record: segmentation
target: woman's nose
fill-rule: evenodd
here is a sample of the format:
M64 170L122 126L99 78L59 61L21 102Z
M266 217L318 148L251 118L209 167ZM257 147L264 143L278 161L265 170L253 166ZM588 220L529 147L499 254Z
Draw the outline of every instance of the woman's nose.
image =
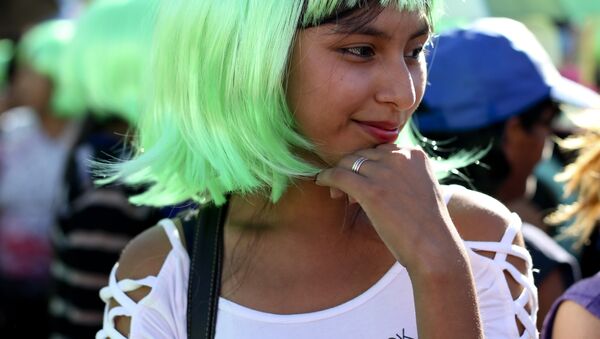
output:
M377 102L393 105L398 110L405 110L415 106L417 98L417 90L414 78L407 64L403 61L394 64L394 65L382 68L379 78L379 82L375 98Z

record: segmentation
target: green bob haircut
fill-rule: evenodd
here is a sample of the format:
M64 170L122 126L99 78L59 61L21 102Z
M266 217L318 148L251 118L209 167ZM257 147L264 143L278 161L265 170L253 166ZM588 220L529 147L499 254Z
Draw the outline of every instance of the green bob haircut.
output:
M340 18L356 9L365 8L367 12L380 10L389 5L402 10L418 11L431 18L433 0L206 0L200 1L178 0L163 0L156 25L153 64L153 88L148 94L149 101L140 122L134 159L116 165L116 172L106 172L106 182L117 179L136 185L147 185L147 191L130 199L133 203L162 206L189 201L223 203L228 193L244 194L261 193L276 203L293 179L313 177L320 169L308 163L295 154L294 149L314 150L313 144L298 133L293 116L286 102L285 88L287 64L297 30ZM407 145L419 144L409 128L405 128L398 142ZM438 167L443 173L445 164Z
M154 11L158 2L153 0L103 0L95 2L83 12L77 21L76 32L66 58L68 64L63 79L73 91L78 91L84 100L86 107L96 118L103 119L111 117L117 117L125 120L132 125L136 123L140 114L141 96L143 89L144 72L148 71L147 62L151 43L154 24Z
M62 73L64 70L64 62L66 51L71 43L73 38L75 28L74 24L71 20L57 19L43 22L30 29L23 37L18 44L16 53L18 63L22 65L26 65L47 78L51 81L53 87L50 105L53 111L58 115L65 116L80 111L81 107L81 102L77 95L71 92L63 85L62 78Z

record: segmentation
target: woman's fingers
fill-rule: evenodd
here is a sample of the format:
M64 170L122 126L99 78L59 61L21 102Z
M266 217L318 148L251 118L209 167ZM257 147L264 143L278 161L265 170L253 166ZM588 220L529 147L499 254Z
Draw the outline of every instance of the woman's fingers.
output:
M362 204L377 201L383 198L393 196L397 199L404 200L398 194L410 195L422 193L431 190L431 184L435 181L427 165L427 158L421 150L410 148L400 148L395 145L386 144L370 149L361 150L343 157L334 168L323 170L317 177L317 184L331 187L331 197L335 199L345 197L340 191L349 195L351 201L355 200Z
M409 158L401 152L407 152L394 145L386 145L385 147L381 146L376 148L360 150L341 159L336 166L322 171L317 177L317 184L332 187L331 194L331 198L341 198L340 190L353 197L360 198L356 194L365 194L368 189L372 188L372 184L380 179L382 173L388 170L393 170L393 163L389 158ZM365 179L373 179L367 186ZM358 191L352 192L352 191L358 188ZM394 159L398 161L403 159Z
M369 169L373 169L377 167L377 162L384 159L390 152L390 150L386 150L378 149L372 148L374 149L368 149L360 150L352 154L348 155L344 157L338 162L337 166L348 169L358 174L364 175L364 173L368 173Z
M455 241L446 237L449 226L450 227L442 199L438 189L435 177L429 166L427 157L423 151L415 148L400 148L394 145L386 145L372 149L358 151L342 158L335 167L324 170L318 175L316 181L318 185L330 187L333 196L339 197L340 190L348 195L350 202L355 201L359 203L381 238L399 261L407 264L420 262L413 250L414 244L422 243L433 234L439 234L441 241Z
M374 149L366 149L344 157L338 162L337 166L329 169L323 170L317 177L316 184L324 186L330 186L330 195L332 199L337 199L344 198L347 194L349 203L356 203L358 201L352 192L357 186L364 184L356 180L362 175L365 174L369 167L375 166L374 161L380 157L380 152Z
M330 197L333 199L339 199L343 198L346 194L341 190L336 188L331 187L330 190Z
M326 186L330 187L330 194L333 199L344 197L339 195L339 191L346 193L351 197L356 197L363 190L368 189L368 185L366 179L348 169L338 166L321 171L317 176L315 183L320 186Z
M372 168L375 164L376 160L367 156L359 154L352 154L341 159L337 166L343 168L348 169L354 173L360 175L364 175L368 169L366 169L370 167Z

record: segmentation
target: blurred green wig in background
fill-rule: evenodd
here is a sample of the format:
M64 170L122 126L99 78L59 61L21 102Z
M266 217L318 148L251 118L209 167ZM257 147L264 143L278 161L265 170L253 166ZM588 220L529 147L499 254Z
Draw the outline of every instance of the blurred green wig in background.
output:
M0 91L4 90L4 89L7 84L8 80L8 76L9 66L12 59L14 55L14 45L12 41L8 39L0 39Z
M76 32L65 59L68 65L62 79L70 88L79 93L85 102L87 108L94 117L101 120L113 117L118 117L133 125L138 119L140 112L140 96L143 91L143 76L150 71L146 63L148 59L153 28L155 0L102 0L95 2L85 10L77 21Z
M73 22L69 20L51 20L41 23L28 30L20 41L17 47L17 60L19 65L25 65L46 77L50 80L53 86L50 104L52 111L59 116L67 116L75 114L83 110L81 99L74 93L69 88L65 87L62 81L62 73L64 70L64 63L65 53L71 42L73 37L75 28Z
M221 204L229 192L239 194L262 193L275 203L294 179L313 177L319 170L296 155L293 149L313 150L313 144L297 132L293 115L286 103L286 68L297 30L332 20L361 6L377 14L384 6L420 11L431 20L434 0L220 0L216 1L162 0L160 6L153 50L152 87L139 127L135 158L116 166L117 175L109 171L107 182L119 179L131 184L147 184L150 188L144 193L132 198L133 203L161 206L179 203L190 199L203 203L210 201ZM399 142L405 145L417 145L416 139L406 127ZM446 173L450 166L439 163L437 169L439 173Z

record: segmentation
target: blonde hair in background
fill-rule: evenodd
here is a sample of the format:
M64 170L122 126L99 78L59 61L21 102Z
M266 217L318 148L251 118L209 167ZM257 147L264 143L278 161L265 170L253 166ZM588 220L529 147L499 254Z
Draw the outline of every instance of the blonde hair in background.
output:
M564 171L556 176L556 180L565 182L565 194L569 195L576 192L578 193L577 201L571 204L559 206L558 210L546 217L546 221L552 224L559 224L574 219L574 223L563 232L562 237L568 236L578 238L574 246L578 248L585 244L600 219L600 128L594 128L559 142L560 146L566 150L578 151L579 153L576 160L565 167Z

